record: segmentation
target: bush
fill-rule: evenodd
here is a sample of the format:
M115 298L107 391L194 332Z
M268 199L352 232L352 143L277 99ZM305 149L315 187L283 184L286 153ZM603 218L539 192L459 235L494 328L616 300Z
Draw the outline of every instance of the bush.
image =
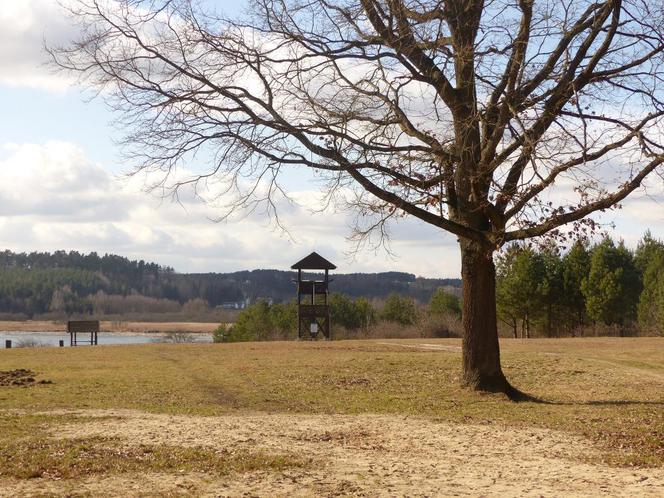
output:
M225 342L225 338L227 334L228 329L226 325L224 324L220 324L212 333L212 338L214 343L220 343Z
M186 314L198 314L206 312L209 308L208 302L201 298L194 298L196 299L191 299L182 305L182 312Z
M371 304L366 298L360 298L354 301L355 307L359 316L361 317L360 328L366 329L376 323L376 314L375 310Z
M253 341L260 340L266 337L271 326L269 314L269 304L264 301L259 301L249 306L239 314L236 321L231 327L226 337L227 342L234 342Z
M270 308L269 313L271 329L271 335L279 338L284 339L294 334L297 328L297 305L295 301L292 301L287 303L281 303L273 304Z
M185 332L178 331L174 331L166 334L163 338L163 342L174 343L178 344L183 343L191 343L196 342L193 334Z
M414 325L417 321L417 309L415 303L412 299L406 297L402 297L396 294L391 294L386 300L380 316L383 320L396 323L403 325Z
M231 342L254 341L284 339L293 333L297 325L297 313L296 304L292 302L285 304L277 304L271 305L264 301L258 301L239 313L236 321L228 331L214 331L225 341Z
M165 299L159 299L136 294L123 295L107 294L100 290L96 294L86 297L92 304L94 314L98 316L118 314L141 313L154 313L181 312L181 305L176 301ZM53 311L57 310L58 293L56 291L51 307Z
M460 338L463 334L463 328L460 316L459 315L447 313L447 314L436 315L436 314L427 316L421 323L421 337L442 338Z
M370 303L364 298L353 300L346 295L335 293L330 296L331 319L334 327L338 325L349 330L365 329L374 323L376 319L374 310Z
M222 324L213 334L213 341L218 342L227 342L252 341L286 339L294 337L297 329L297 305L295 301L270 305L266 302L261 301L251 305L239 313L236 322L227 330ZM331 318L333 327L353 331L370 327L376 320L375 311L369 302L362 298L355 300L341 294L332 294L329 301L331 309Z
M460 301L458 297L446 291L441 287L436 290L431 299L428 306L428 311L429 315L439 317L450 315L460 317L461 313Z

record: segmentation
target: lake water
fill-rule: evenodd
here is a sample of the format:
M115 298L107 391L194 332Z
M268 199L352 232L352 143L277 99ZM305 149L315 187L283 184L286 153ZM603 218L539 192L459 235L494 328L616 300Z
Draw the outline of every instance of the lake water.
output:
M60 340L64 340L65 347L69 347L70 341L69 334L57 332L50 333L46 332L0 332L0 348L4 348L6 340L12 340L12 347L19 347L21 341L34 341L44 346L58 346ZM136 344L172 342L167 336L159 334L140 334L101 332L98 335L98 345ZM195 343L212 343L212 338L211 334L192 334L191 337ZM89 339L89 334L78 334L79 344L83 346L87 344L80 344L80 340Z

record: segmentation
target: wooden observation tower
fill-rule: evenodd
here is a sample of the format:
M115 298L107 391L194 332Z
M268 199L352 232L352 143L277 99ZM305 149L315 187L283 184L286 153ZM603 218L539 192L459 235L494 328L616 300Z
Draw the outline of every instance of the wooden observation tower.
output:
M330 311L328 299L329 270L335 270L336 266L315 252L312 253L290 267L298 270L297 287L298 321L298 339L302 339L308 332L310 340L315 340L320 330L326 339L330 340ZM324 280L309 280L303 279L303 270L324 270Z

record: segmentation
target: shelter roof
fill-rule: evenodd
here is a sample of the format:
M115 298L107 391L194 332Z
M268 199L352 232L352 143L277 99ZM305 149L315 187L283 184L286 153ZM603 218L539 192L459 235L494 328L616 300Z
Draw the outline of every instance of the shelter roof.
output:
M290 267L292 269L321 270L332 270L337 268L334 264L324 258L317 253L313 252Z

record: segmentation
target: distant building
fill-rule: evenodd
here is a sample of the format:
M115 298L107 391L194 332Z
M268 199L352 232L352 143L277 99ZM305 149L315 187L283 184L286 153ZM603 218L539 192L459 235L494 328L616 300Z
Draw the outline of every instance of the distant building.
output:
M243 301L236 301L224 302L217 306L217 308L224 309L235 309L233 310L245 309L246 305L246 303L243 299Z

